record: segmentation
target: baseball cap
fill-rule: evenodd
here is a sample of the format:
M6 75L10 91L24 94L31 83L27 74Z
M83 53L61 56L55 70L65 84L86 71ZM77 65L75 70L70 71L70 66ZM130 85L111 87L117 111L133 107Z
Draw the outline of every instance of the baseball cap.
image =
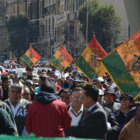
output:
M131 101L132 102L133 101L133 97L128 94L124 93L126 94L123 94L120 96L120 100L124 98L125 98Z

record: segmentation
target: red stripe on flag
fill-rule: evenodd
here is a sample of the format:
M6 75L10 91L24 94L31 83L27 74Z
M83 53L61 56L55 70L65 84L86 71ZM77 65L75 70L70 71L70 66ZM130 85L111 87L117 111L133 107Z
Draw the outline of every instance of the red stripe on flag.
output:
M31 46L29 49L29 51L33 56L33 57L37 59L37 60L40 59L40 55L33 49L32 48Z
M59 52L63 55L65 60L69 63L74 59L68 54L68 53L64 47L63 45L61 48L60 46Z
M103 48L102 48L98 42L94 36L88 47L92 49L94 53L94 54L98 56L98 58L103 58L106 54L106 53Z

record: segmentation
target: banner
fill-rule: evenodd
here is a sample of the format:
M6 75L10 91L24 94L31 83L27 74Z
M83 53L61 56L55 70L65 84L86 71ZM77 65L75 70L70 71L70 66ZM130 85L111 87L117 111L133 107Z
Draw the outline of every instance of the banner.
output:
M14 136L4 136L4 135L2 135L0 136L0 140L64 140L64 138L42 138L42 137L36 138L34 136L29 136L29 137L14 137ZM80 138L72 138L72 137L71 138L65 138L65 140L87 140L87 139L80 139ZM88 139L88 140L99 140L99 139ZM100 140L101 140L101 139Z
M118 86L122 93L126 93L131 94L134 98L135 99L137 98L140 92L140 31L137 33L124 43L109 54L104 58L103 57L102 62L108 71L113 80Z
M40 58L40 56L32 47L31 45L30 47L20 59L21 63L23 63L23 64L28 66L31 67L35 64L36 64L36 63Z
M50 61L49 59L50 64L57 68L60 72L63 72L69 65L72 61L73 59L68 53L64 47L63 45L59 47L59 48L56 52L53 57L51 57Z
M93 38L85 49L81 55L78 59L76 63L77 66L79 70L80 70L87 75L87 77L91 80L92 80L96 77L95 76L97 72L98 76L102 76L104 75L106 71L105 68L104 68L102 63L100 62L101 58L103 58L106 54L106 53L103 49L98 42L95 37L95 36L94 34Z

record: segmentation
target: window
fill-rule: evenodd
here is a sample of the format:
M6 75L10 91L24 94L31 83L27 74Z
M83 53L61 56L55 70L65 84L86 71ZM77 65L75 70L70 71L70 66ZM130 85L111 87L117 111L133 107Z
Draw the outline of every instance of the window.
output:
M48 31L47 28L48 28L47 21L46 19L46 33Z
M49 30L48 30L50 34L51 22L49 18Z

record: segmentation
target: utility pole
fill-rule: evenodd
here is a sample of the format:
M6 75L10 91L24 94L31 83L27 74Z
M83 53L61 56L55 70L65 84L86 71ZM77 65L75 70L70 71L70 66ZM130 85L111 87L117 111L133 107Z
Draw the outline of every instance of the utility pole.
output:
M42 42L43 32L43 0L40 0L40 39L41 51L44 49L42 48L43 46ZM41 52L41 53L42 53L43 52Z
M87 0L86 4L87 8L87 12L86 23L86 46L88 43L88 0Z

